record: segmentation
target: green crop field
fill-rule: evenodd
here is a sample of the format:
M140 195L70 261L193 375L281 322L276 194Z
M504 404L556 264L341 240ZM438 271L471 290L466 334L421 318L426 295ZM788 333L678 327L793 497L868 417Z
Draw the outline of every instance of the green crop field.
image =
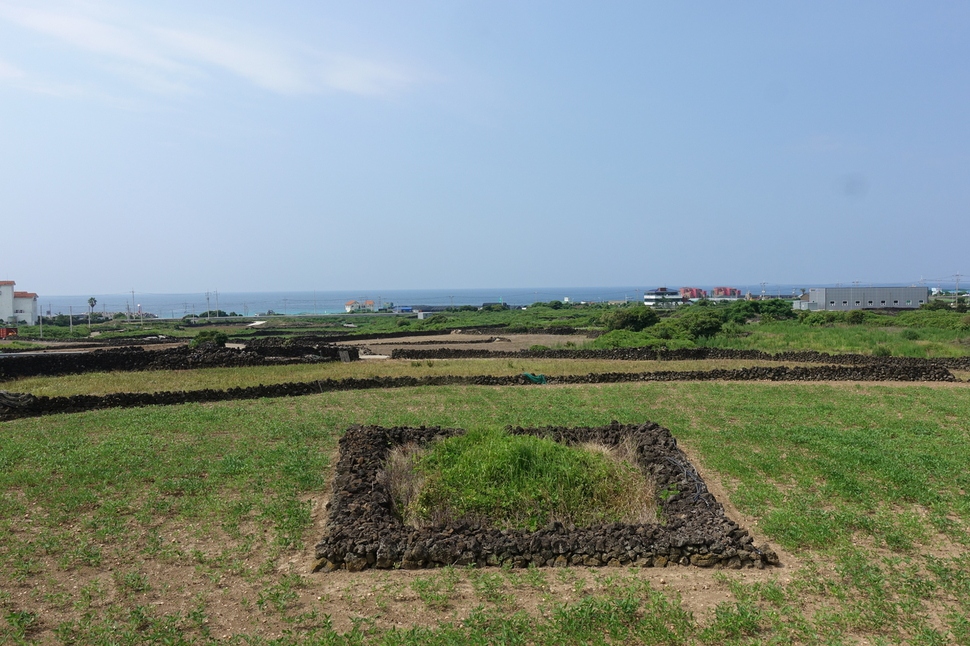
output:
M0 643L115 644L225 642L241 644L408 643L637 643L650 644L795 643L970 643L970 389L964 384L907 384L650 383L522 388L448 387L329 393L299 398L103 411L0 423ZM462 569L312 573L313 544L322 536L330 470L338 438L350 424L439 425L488 430L514 425L601 425L615 419L626 424L651 420L668 427L739 522L780 551L784 568L719 572L697 568Z

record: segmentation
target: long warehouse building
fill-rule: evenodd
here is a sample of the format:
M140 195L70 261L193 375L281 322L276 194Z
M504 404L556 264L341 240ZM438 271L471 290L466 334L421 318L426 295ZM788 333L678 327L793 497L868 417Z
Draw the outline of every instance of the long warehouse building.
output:
M861 309L916 309L929 301L929 289L925 287L838 287L834 288L811 288L802 300L794 302L794 308L813 311L821 310L836 311L845 311Z

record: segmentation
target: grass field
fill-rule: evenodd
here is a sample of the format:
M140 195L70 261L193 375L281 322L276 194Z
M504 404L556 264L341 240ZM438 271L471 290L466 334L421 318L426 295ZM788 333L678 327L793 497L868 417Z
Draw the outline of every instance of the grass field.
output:
M930 327L902 327L840 324L816 327L789 320L745 325L742 329L744 335L731 337L721 334L698 344L707 346L738 349L757 349L772 353L790 350L818 350L831 353L850 353L873 354L880 348L895 356L918 357L949 357L966 356L970 350L970 329L945 329Z
M36 377L0 382L0 389L16 392L28 392L37 396L68 396L78 394L102 395L115 392L150 392L192 390L207 388L221 389L292 382L351 378L454 375L463 376L486 375L516 375L525 372L553 375L578 375L592 373L735 369L757 366L779 366L775 361L608 361L517 359L450 359L446 360L379 360L344 363L331 363L239 368L214 368L193 370L92 373L54 377ZM795 363L785 365L809 365Z
M239 644L396 643L832 643L970 644L970 388L963 384L927 385L716 383L648 383L534 388L449 387L330 393L300 398L105 411L4 422L0 430L0 642L81 644L204 643L225 640ZM758 537L781 549L784 569L710 572L696 568L628 569L373 571L311 575L313 545L322 533L329 470L340 433L350 424L441 425L484 430L516 425L601 425L615 419L626 424L652 420L670 428L713 488ZM563 372L529 363L523 370Z

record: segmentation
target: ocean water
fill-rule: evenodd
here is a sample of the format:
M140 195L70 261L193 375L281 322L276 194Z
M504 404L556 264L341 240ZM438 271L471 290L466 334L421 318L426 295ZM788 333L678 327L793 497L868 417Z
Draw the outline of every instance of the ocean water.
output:
M483 303L503 302L513 306L523 306L538 302L567 299L573 302L641 301L645 290L657 289L655 285L610 287L570 287L406 290L354 290L275 292L222 292L216 291L166 294L130 292L126 293L39 297L39 307L44 314L82 314L88 311L88 300L92 295L97 301L95 311L111 313L128 311L150 313L162 318L175 318L217 309L246 316L261 316L270 313L290 315L316 315L345 313L344 304L350 300L362 301L373 300L376 304L448 306L474 305L480 307ZM791 285L766 285L766 294L790 295L799 289ZM761 294L762 285L734 285L744 293ZM710 290L712 286L695 285Z
M345 312L344 305L349 301L373 301L378 304L447 306L476 305L491 302L503 302L513 306L524 306L535 302L568 299L575 302L588 301L640 300L644 288L628 287L609 287L604 288L550 288L387 290L352 290L283 292L205 292L174 294L131 293L119 294L92 294L97 301L95 310L102 312L142 311L164 318L180 318L185 315L219 309L248 316L257 316L269 313L292 315L334 314ZM89 296L41 296L38 303L44 314L73 313L87 313Z

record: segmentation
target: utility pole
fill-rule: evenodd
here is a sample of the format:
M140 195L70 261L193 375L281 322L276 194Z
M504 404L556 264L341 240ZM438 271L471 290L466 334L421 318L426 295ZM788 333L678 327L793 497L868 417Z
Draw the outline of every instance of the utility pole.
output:
M761 287L761 300L765 300L765 292L766 282L762 282L760 283Z
M73 335L73 306L69 306L70 330L71 335Z
M210 292L206 291L207 312L207 319L211 320L210 296Z
M218 318L220 310L219 303L219 294L217 288L214 293L216 293L215 294L217 316Z

